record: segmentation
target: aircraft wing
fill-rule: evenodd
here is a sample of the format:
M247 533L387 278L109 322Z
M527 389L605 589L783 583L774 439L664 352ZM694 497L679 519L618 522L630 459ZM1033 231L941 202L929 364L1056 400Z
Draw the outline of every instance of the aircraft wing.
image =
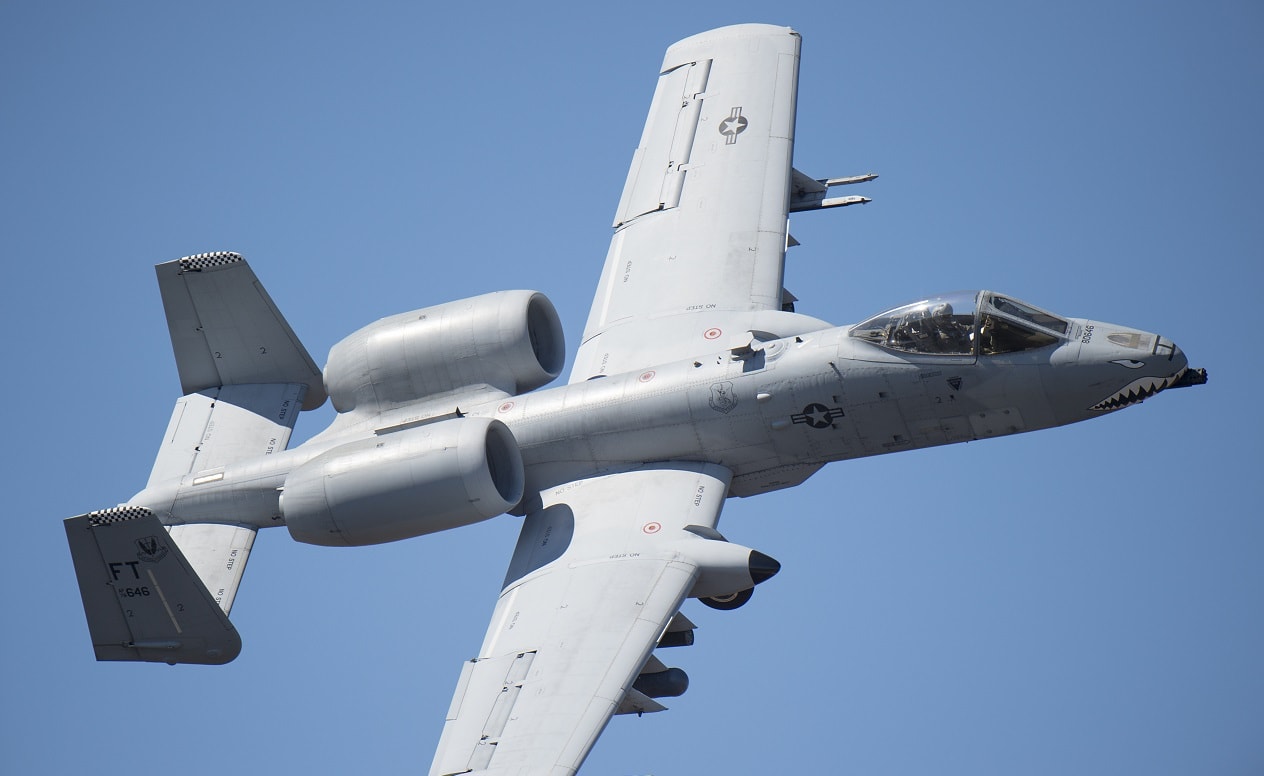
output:
M782 336L798 333L783 310L783 266L787 242L800 37L790 28L750 24L712 30L680 41L667 50L641 140L634 155L616 215L614 235L569 382L647 367L731 347L750 330L780 331ZM812 320L797 322L801 331L826 325Z
M472 772L482 774L575 773L612 715L662 710L649 694L680 694L683 672L670 672L651 655L686 598L714 580L723 588L725 573L749 574L751 550L725 542L713 531L727 493L731 472L711 463L664 463L573 482L547 490L527 516L482 648L463 668L431 770L432 776ZM650 687L674 684L674 691L656 691Z
M721 466L696 462L647 462L643 466L546 488L529 508L506 580L479 655L464 665L430 774L574 774L613 714L663 710L656 698L683 693L687 678L655 659L652 651L693 627L677 612L685 598L739 595L776 571L775 560L725 540L714 530L733 475ZM800 38L792 29L765 25L738 25L696 35L669 47L616 214L615 231L570 381L576 382L739 346L764 332L787 336L827 324L785 311L782 279L789 210L818 206L828 182L809 182L807 195L796 196L791 188L808 179L791 168Z

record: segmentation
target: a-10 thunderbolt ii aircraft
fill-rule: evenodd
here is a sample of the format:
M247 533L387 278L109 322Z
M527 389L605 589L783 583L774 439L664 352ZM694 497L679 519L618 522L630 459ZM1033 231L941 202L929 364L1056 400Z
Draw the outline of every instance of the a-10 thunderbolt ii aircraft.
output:
M239 254L210 252L156 266L182 388L146 487L121 506L69 519L65 523L97 659L226 664L242 645L228 617L257 529L283 525L297 541L322 545L371 545L451 529L506 513L526 516L482 648L462 668L431 773L574 773L613 714L660 711L659 699L683 693L687 677L656 658L655 648L692 643L692 624L679 610L688 597L721 609L741 606L780 566L769 556L727 540L715 528L725 500L797 486L828 462L1030 431L1090 419L1136 404L1165 389L1206 381L1170 339L1124 326L1060 316L1001 293L979 291L919 300L842 328L796 312L782 281L789 214L868 201L861 197L830 197L830 188L871 178L814 179L791 167L800 37L790 28L745 24L702 33L670 46L615 217L614 235L568 385L542 390L564 367L563 333L553 305L537 291L499 292L383 318L334 345L322 374ZM286 449L296 417L329 397L338 413L329 428L294 449Z

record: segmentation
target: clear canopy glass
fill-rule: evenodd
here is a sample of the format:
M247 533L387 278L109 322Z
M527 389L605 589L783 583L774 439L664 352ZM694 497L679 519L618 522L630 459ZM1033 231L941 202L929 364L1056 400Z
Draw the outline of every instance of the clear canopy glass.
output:
M988 305L998 311L1063 335L1067 332L1068 325L1067 321L1057 316L1026 304L1017 300L997 294L987 293L987 299Z
M853 327L849 336L895 351L929 355L966 356L1008 353L1044 347L1061 341L1069 329L1065 319L1012 298L985 291L968 291L932 297L898 307L871 318Z

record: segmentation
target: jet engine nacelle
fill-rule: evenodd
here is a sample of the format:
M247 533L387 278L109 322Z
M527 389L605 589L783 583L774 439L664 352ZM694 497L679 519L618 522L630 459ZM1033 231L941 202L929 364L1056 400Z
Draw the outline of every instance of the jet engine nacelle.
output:
M473 386L488 385L514 396L551 382L564 367L565 347L561 322L553 305L543 294L531 291L505 291L483 295L384 318L351 334L332 348L324 372L325 387L336 410L341 413L357 409L379 410Z
M358 441L331 449L295 469L286 479L281 498L281 510L292 538L303 543L331 546L352 546L389 542L470 524L504 513L521 499L524 486L524 468L517 444L507 425L488 418L454 418Z

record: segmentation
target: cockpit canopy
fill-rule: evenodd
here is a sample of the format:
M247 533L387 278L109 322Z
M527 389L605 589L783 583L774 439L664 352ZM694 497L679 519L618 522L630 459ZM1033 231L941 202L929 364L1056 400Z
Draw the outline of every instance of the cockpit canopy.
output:
M855 326L849 331L850 336L896 351L919 354L964 356L1001 354L1036 349L1055 344L1065 339L1069 326L1065 319L1012 298L986 291L969 291L928 298L892 309Z

